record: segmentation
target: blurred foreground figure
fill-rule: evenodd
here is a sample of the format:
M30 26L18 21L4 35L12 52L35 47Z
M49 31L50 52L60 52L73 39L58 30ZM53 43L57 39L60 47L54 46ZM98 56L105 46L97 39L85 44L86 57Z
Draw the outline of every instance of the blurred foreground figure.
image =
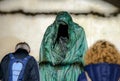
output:
M40 53L40 80L43 81L77 81L78 76L81 72L83 68L83 57L87 49L87 43L85 34L84 29L77 24L73 22L71 16L66 12L59 12L53 24L50 25L47 29L44 35L44 37L41 44Z
M35 58L29 55L30 51L30 48L28 44L24 42L21 42L17 44L15 50L17 50L13 53L8 54L2 59L1 63L2 77L2 81L39 81L39 75L38 66L36 60L34 59Z
M85 72L81 73L78 79L78 81L120 81L119 79L120 77L120 55L114 45L107 41L101 40L97 42L96 42L87 52L85 56Z

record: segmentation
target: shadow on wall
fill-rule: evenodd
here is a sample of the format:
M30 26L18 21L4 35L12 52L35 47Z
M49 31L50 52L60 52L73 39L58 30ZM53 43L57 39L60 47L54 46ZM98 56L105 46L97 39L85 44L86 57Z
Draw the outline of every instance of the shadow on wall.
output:
M10 36L6 36L8 37L0 37L0 61L1 61L3 57L7 54L11 52L12 52L16 51L14 50L17 43L22 41L19 41L21 40L16 37Z

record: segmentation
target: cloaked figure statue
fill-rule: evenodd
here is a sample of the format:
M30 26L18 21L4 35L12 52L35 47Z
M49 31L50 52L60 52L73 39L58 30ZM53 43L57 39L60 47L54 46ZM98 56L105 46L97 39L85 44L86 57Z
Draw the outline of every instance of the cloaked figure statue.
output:
M85 34L84 29L77 24L73 22L72 18L71 17L68 13L68 12L63 11L58 13L56 18L53 24L50 25L47 29L45 33L41 44L40 51L40 60L39 58L40 66L40 77L41 81L77 81L77 79L83 68L83 57L87 49L87 43Z

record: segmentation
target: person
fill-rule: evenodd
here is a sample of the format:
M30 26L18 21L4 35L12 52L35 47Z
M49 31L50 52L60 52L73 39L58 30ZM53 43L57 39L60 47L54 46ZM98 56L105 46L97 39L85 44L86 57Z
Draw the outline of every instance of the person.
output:
M31 56L29 55L30 51L30 46L25 42L21 42L17 44L15 48L15 52L7 54L2 60L1 62L2 78L1 80L4 81L39 81L39 72L38 65L36 61L33 56Z
M84 70L86 70L80 74L78 80L79 81L120 81L119 77L120 79L120 55L117 49L113 44L108 41L104 40L100 40L96 42L87 52L85 56L85 66Z
M43 38L40 49L40 57L39 61L40 67L40 80L43 81L76 81L78 76L79 76L79 73L81 73L83 66L83 57L87 49L87 44L85 32L83 28L74 22L73 22L72 18L69 13L65 11L62 11L58 13L54 22L54 23L49 26L46 31Z

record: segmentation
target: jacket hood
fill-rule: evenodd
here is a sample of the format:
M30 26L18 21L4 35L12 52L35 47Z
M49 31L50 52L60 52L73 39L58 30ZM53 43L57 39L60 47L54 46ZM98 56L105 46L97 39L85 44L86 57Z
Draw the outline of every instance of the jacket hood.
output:
M98 63L100 64L94 64L88 65L85 67L85 71L87 72L89 77L90 77L92 81L118 81L120 77L120 65L114 64L102 63Z

